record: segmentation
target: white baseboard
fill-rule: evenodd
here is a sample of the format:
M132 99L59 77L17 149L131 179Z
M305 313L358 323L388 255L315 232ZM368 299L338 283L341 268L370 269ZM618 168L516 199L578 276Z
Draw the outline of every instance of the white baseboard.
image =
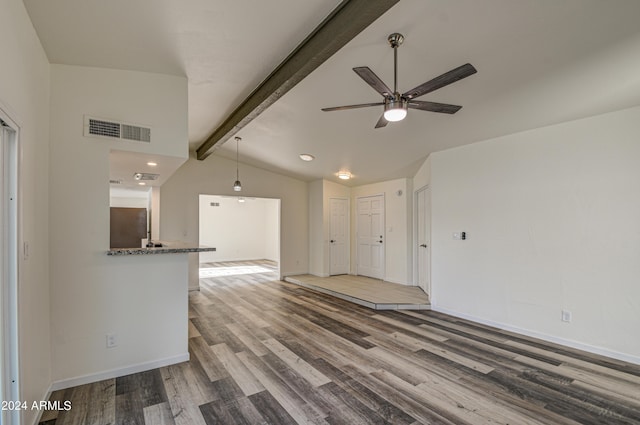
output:
M415 286L415 285L405 282L387 278L385 277L383 280L383 281L396 284L407 286Z
M56 381L52 383L49 393L55 391L72 387L96 382L128 375L175 364L189 361L190 357L189 352L183 354L171 357L133 365L127 366L123 368L113 369L97 373Z
M44 397L39 400L45 401L49 399L53 391L51 384L45 393ZM34 420L33 425L38 425L40 422L41 418L44 413L44 409L35 416Z
M281 280L288 276L293 276L298 275L309 274L308 271L282 271L281 269L280 276Z
M601 347L594 346L576 341L558 337L510 325L481 318L451 310L434 305L432 305L432 310L471 321L524 335L565 346L581 350L587 352L600 355L634 364L640 365L640 357L615 351Z

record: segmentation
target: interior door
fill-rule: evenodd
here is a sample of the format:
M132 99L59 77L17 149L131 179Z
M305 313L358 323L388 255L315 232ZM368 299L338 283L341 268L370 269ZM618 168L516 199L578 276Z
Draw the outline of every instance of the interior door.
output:
M357 198L357 274L380 279L383 279L384 275L385 244L384 239L385 221L384 216L385 210L384 195L377 195Z
M430 263L430 190L427 188L419 190L416 194L416 229L417 233L416 237L417 245L417 283L427 294L429 293L430 275L429 265Z
M330 198L330 241L329 245L330 255L330 268L329 275L347 274L349 271L349 252L348 217L348 199Z

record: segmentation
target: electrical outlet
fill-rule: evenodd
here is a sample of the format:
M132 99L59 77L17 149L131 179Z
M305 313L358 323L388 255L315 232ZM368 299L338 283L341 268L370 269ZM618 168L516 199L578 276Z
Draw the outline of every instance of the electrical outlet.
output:
M566 310L562 310L561 313L561 320L568 323L572 321L572 314L570 311Z
M117 346L117 338L116 334L112 333L106 335L106 344L107 348L113 348Z

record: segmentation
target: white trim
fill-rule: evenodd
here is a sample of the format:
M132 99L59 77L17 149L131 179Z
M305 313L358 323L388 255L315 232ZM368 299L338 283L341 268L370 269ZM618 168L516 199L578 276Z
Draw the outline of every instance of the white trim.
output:
M189 352L183 354L171 357L133 365L122 368L109 370L93 374L85 375L53 382L51 386L51 391L55 391L73 387L128 375L184 362L189 361L190 357Z
M49 400L53 391L51 386L51 384L47 390L46 389L45 395L41 398L39 399L44 401ZM45 410L40 410L39 412L34 419L33 425L39 425L40 422L43 414L44 414Z
M401 281L385 277L385 278L382 279L382 281L405 286L418 286L411 283L405 281Z
M432 231L431 220L432 213L431 208L431 188L429 184L426 184L413 192L413 241L412 245L413 263L413 286L419 286L419 263L418 259L419 253L418 240L420 239L418 233L418 195L422 192L428 191L429 199L429 221L428 225L429 227L428 254L427 262L428 274L428 284L427 293L430 297L432 293L432 266L431 261L432 255L432 244L431 235Z
M22 263L20 259L23 244L22 229L22 196L20 172L21 164L21 148L20 137L21 127L0 107L0 118L8 126L8 130L0 129L7 138L0 137L0 150L1 172L5 173L1 180L0 194L3 198L0 202L4 213L1 217L0 224L3 228L2 238L0 242L0 260L6 268L0 267L3 283L0 294L1 326L2 343L0 343L2 376L0 395L6 400L20 400L22 372L20 362L19 290L21 277ZM0 412L0 422L22 423L22 412L18 410ZM7 196L11 197L12 202L7 200Z
M432 310L438 312L490 326L546 341L581 350L587 352L600 355L634 364L640 365L640 356L636 356L619 352L604 348L591 345L568 339L558 337L494 321L481 318L440 307L432 304Z

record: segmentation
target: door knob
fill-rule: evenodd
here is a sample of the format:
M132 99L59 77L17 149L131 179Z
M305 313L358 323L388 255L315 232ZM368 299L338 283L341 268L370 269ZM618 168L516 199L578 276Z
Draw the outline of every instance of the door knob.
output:
M336 241L334 240L330 240L330 243L334 243Z
M381 240L377 241L380 243L383 243L383 241Z
M427 245L425 244L421 244L420 247L427 248Z

